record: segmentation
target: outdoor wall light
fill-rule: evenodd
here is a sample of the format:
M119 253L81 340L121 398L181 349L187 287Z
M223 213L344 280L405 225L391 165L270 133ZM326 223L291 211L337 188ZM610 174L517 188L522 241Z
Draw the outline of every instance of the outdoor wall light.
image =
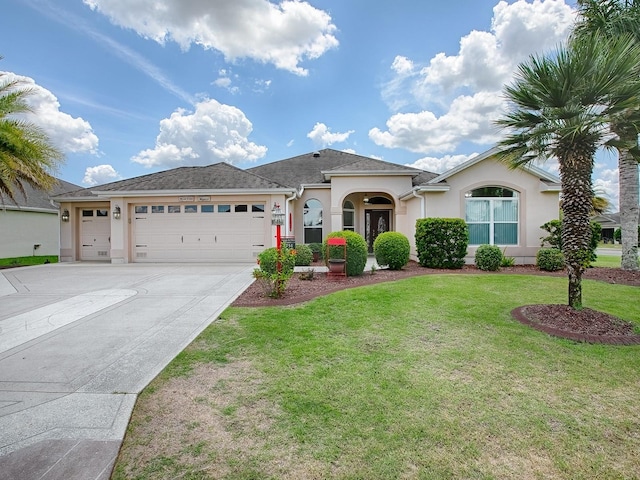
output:
M63 213L62 211L61 218L62 222L68 222L70 218L69 210L68 209L64 209Z
M113 213L113 218L117 220L119 220L121 217L121 211L120 207L116 205L114 210Z
M283 211L281 209L279 204L275 203L274 204L272 211L271 210L272 216L272 225L280 226L284 225L285 215Z

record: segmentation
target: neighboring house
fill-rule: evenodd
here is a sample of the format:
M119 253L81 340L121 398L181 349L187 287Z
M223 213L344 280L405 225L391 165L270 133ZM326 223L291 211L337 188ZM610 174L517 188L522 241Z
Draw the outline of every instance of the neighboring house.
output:
M225 163L199 167L183 167L76 191L56 197L62 209L69 212L69 221L61 224L61 261L92 260L109 260L114 263L147 262L252 262L263 249L275 245L275 229L271 224L271 211L275 203L286 213L283 235L295 238L296 243L319 243L331 231L352 230L363 235L371 248L376 235L388 230L401 232L409 238L415 259L414 237L416 220L425 217L456 217L466 219L470 229L469 263L473 261L476 247L484 242L499 245L519 263L533 263L544 232L539 227L549 220L558 218L560 185L556 177L536 167L512 170L492 157L498 150L492 149L443 174L437 174L409 167L330 149L319 151L243 170Z
M604 243L615 243L614 236L615 230L621 228L621 224L620 213L605 213L593 216L591 219L592 221L600 224L602 228L602 239ZM639 220L640 222L640 215Z
M60 228L59 207L51 198L64 192L81 188L77 185L59 180L56 186L49 192L36 189L24 183L25 196L17 188L14 194L15 202L4 195L0 199L0 258L8 258L28 256L60 255Z

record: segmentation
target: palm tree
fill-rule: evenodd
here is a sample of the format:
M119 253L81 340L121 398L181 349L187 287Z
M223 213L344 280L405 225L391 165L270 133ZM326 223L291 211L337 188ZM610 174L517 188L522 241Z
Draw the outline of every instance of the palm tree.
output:
M510 108L497 123L508 131L500 144L504 148L500 156L514 168L530 163L537 159L558 158L563 196L562 247L566 262L568 279L568 304L577 310L582 307L581 278L589 260L590 222L593 192L591 179L596 149L610 146L615 140L610 132L610 122L635 106L640 90L640 47L629 37L607 38L593 35L584 41L559 48L550 55L534 55L520 65L513 83L503 89Z
M51 145L47 136L35 125L26 121L17 119L13 115L32 111L25 99L34 92L30 89L22 88L21 82L4 79L7 75L0 72L0 201L5 195L14 202L16 190L25 195L24 183L39 189L47 190L56 184L56 179L50 174L64 157L58 149Z
M640 114L640 98L636 108L614 120L611 126L612 131L618 136L619 142L617 146L618 154L620 211L622 240L621 268L627 270L638 270L638 238L639 192L640 185L637 159L632 151L638 149L638 132L626 116ZM601 35L612 37L623 35L632 35L636 42L640 44L640 0L578 0L580 18L572 35L572 41L580 42L586 37Z

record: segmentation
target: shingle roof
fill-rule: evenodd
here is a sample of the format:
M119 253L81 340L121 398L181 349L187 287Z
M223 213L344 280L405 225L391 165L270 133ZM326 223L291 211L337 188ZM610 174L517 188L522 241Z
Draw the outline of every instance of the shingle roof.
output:
M262 177L256 174L238 168L227 163L218 163L206 166L182 167L132 178L71 192L63 197L68 198L78 198L95 196L94 192L121 192L142 191L146 192L170 190L174 191L185 190L224 190L253 189L260 190L285 188L283 185Z
M51 200L56 196L80 188L79 186L57 178L57 182L54 186L51 191L47 192L33 187L26 183L23 184L26 196L22 194L18 189L14 190L15 201L10 200L6 195L0 198L0 208L8 208L41 209L57 211L59 207L52 205Z
M372 172L388 172L405 173L409 175L425 176L432 178L438 175L409 167L332 149L324 149L314 153L309 153L251 168L247 170L265 177L278 180L285 185L296 188L302 185L327 183L327 177L333 173L337 174L349 172L366 174Z

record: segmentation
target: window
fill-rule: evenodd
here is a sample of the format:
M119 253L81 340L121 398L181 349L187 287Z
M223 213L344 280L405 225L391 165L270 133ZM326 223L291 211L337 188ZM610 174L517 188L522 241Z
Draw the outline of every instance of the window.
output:
M255 212L264 213L265 211L265 205L263 204L253 204L252 207L252 212L257 213Z
M82 217L93 217L94 215L94 211L92 210L82 210Z
M151 212L152 214L157 213L164 213L164 205L152 205L151 208Z
M217 211L219 212L217 213L229 213L231 212L231 208L230 205L226 205L220 204L222 205L218 205Z
M197 205L185 205L185 213L197 213Z
M208 204L203 204L205 205L201 205L201 213L213 213L214 211L214 205Z
M469 245L489 244L494 245L516 245L518 241L519 210L518 201L518 192L502 187L482 187L466 193L466 210L465 219L469 228Z
M245 204L238 204L240 205L235 205L234 211L236 212L234 213L241 213L248 212L248 206Z
M146 206L135 206L135 213L138 214L146 214L148 211L148 207Z
M181 213L181 206L179 205L169 205L168 208L168 212L169 214L174 213Z
M109 215L109 211L105 209L100 209L96 210L96 216L99 217L108 217Z
M304 243L322 243L322 203L316 199L310 199L305 203L303 212L304 234Z
M345 201L343 205L343 230L355 231L355 209L354 204L350 201Z

